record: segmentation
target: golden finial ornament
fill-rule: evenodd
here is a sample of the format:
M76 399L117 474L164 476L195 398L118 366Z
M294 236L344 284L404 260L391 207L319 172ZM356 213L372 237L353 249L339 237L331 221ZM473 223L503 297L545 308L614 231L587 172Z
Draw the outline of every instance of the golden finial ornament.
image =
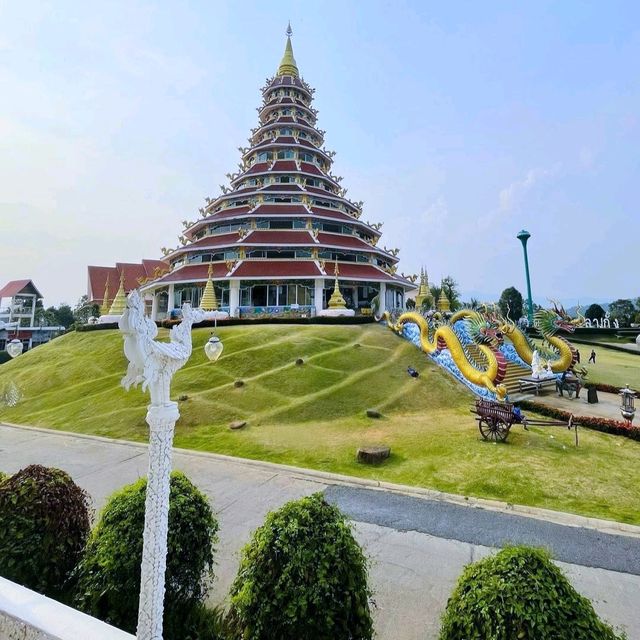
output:
M120 285L112 304L109 310L109 315L122 315L126 308L127 303L126 294L124 286L124 276L125 278L124 269L120 273Z
M212 278L213 274L213 264L209 262L208 275L208 279L205 286L202 297L200 307L204 311L214 311L218 310L218 303Z
M103 297L103 302L101 308L101 315L107 315L109 311L110 306L109 299L109 295L110 274L107 275Z
M336 259L334 271L335 277L334 289L330 299L327 306L331 309L346 309L346 303L340 291L339 286L338 278L339 272L338 263Z
M291 41L291 37L293 32L289 23L286 31L287 39L285 51L276 75L281 76L287 75L297 77L299 76L299 72L297 66L294 56Z

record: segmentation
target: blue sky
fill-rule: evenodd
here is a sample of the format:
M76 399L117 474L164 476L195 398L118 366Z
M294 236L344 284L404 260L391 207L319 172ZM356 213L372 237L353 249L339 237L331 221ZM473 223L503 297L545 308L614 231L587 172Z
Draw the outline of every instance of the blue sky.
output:
M640 296L638 257L640 230L640 5L636 2L247 2L57 2L0 3L0 217L3 232L0 279L32 277L50 303L73 302L86 291L86 266L159 257L159 247L176 244L183 219L193 219L205 196L216 196L226 173L235 171L250 128L256 126L260 86L276 69L282 53L287 19L292 22L294 51L303 76L315 88L320 128L327 130L326 147L337 151L334 173L341 176L352 200L365 200L364 220L383 223L383 245L400 248L400 270L411 274L424 265L433 281L450 273L461 285L463 297L491 298L511 284L524 291L521 248L514 235L524 226L531 232L530 253L534 298L555 297L568 303Z

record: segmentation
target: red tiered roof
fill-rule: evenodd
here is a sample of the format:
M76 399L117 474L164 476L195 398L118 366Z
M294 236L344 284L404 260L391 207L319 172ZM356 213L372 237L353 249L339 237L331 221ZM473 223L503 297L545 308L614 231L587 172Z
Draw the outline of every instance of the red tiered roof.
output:
M224 234L206 236L198 240L194 241L183 247L179 247L178 251L182 249L207 248L208 247L214 248L234 244L238 242L240 238L238 232L233 232Z
M88 266L88 297L90 302L102 304L107 278L109 278L109 294L112 299L119 288L121 273L124 273L124 288L126 293L140 286L140 280L150 279L154 277L157 269L161 272L169 271L169 266L165 261L144 259L140 264L134 263L116 263L115 267Z
M373 280L376 281L397 281L402 279L396 278L390 274L379 269L372 265L349 263L339 263L339 279ZM330 269L327 264L326 270Z
M320 245L336 246L364 250L372 250L371 246L359 237L345 234L335 234L320 232L317 239Z
M258 127L252 131L250 140L257 140L267 133L267 139L261 139L242 154L243 159L254 164L231 180L232 188L207 206L207 218L200 219L184 233L190 237L205 226L228 220L242 221L247 228L250 220L300 218L340 222L351 230L362 229L375 238L381 235L356 217L348 200L330 190L304 185L306 176L320 177L338 191L340 186L330 174L331 158L324 149L305 138L298 137L295 130L303 130L314 139L323 140L325 136L315 126L317 112L305 100L313 97L313 92L303 80L295 75L275 75L263 90L263 103L259 110ZM333 247L353 256L354 252L385 253L355 235L325 232L313 233L308 230L290 229L274 230L248 229L245 237L230 233L204 237L176 250L180 253L226 246L268 246L280 248L295 247ZM332 277L332 273L323 274L313 260L248 260L238 261L235 272L227 273L225 264L214 264L214 278L243 278ZM395 277L370 264L346 262L341 265L340 278L351 279L408 283L399 277ZM305 153L321 155L323 170L313 162L289 159L256 162L257 154L264 149L292 148L298 159ZM194 280L205 281L207 265L190 265L179 268L158 281L163 283ZM297 182L250 186L234 189L249 177L260 176L291 174L302 179L302 184ZM250 205L227 208L211 213L214 207L239 200L248 201ZM303 92L302 98L296 89L289 96L276 96L273 92L282 87L296 88ZM310 200L343 206L346 211L322 205L311 205ZM288 63L281 66L282 74L296 70ZM273 202L273 200L304 199L309 205L298 202ZM280 135L283 125L293 130L292 134ZM272 198L254 207L256 200ZM285 108L294 115L279 115ZM295 116L296 109L304 113L303 117Z
M285 214L294 216L309 215L309 212L304 205L297 203L281 203L279 204L261 204L252 212L256 215L262 215Z
M270 171L279 172L297 172L297 166L295 161L289 160L276 160Z
M301 164L301 171L324 177L327 177L315 164L303 161Z
M274 260L246 260L241 263L232 274L232 278L276 278L299 277L306 277L313 278L323 276L313 260L288 261Z
M308 231L294 230L254 230L244 238L243 243L248 245L259 244L264 244L274 246L301 245L313 245L314 241L312 236Z
M199 264L183 266L162 277L156 283L184 282L197 281L206 281L208 278L209 263L204 264ZM212 268L212 278L221 278L226 276L228 272L227 267L225 263L213 263Z
M265 172L268 170L268 166L266 162L258 162L253 165L246 173L247 174L253 174L258 173Z
M301 185L297 184L285 183L280 183L276 184L272 184L260 189L260 191L276 192L280 191L283 192L304 191L304 189Z

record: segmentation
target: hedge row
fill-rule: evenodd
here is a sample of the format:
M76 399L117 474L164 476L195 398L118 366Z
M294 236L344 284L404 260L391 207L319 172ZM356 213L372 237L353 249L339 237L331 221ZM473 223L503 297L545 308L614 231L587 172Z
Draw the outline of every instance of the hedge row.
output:
M371 316L337 317L333 318L329 317L316 317L307 318L258 318L254 319L246 318L230 318L216 322L212 320L208 320L192 325L196 328L221 327L243 325L247 326L271 324L321 325L358 325L375 323L377 321ZM83 325L76 327L76 331L81 332L87 332L118 329L118 323L104 323L106 324ZM179 324L182 320L176 319L174 320L166 320L155 323L161 327L170 328Z
M640 427L634 426L630 426L624 421L591 416L579 416L573 415L573 422L587 428L605 433L624 436L636 441L640 441ZM545 416L559 420L568 421L572 415L570 412L529 401L524 400L517 403L522 409L529 410Z
M167 640L298 640L302 638L371 640L373 633L368 591L368 563L344 515L319 493L290 503L268 515L265 524L257 529L242 552L240 569L232 588L230 612L203 604L212 580L218 524L205 496L180 472L172 472L171 477L163 638ZM111 496L89 536L88 496L61 470L32 465L9 477L0 473L0 574L30 588L73 605L87 613L127 631L134 632L137 620L146 490L146 478L125 487Z
M593 347L601 348L634 355L640 355L640 351L634 351L626 348L620 345L617 345L593 341L571 337L570 342ZM632 340L627 344L633 344Z

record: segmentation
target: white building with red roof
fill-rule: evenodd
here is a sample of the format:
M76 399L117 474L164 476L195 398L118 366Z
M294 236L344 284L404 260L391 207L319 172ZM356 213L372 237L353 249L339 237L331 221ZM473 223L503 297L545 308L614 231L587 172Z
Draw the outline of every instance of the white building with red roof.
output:
M142 289L151 301L152 317L160 320L187 301L198 307L210 270L219 307L233 316L276 315L286 312L313 315L326 309L334 288L336 262L338 266L340 291L348 307L359 313L370 312L372 300L378 294L382 309L403 307L406 293L416 288L412 281L397 275L397 251L380 247L380 225L373 225L362 220L362 204L348 200L340 178L331 173L333 153L324 148L324 132L316 128L317 112L312 105L314 91L300 76L295 60L288 29L285 53L276 75L268 80L262 92L258 126L252 129L248 147L241 149L240 171L228 175L229 186L221 185L221 195L214 199L207 198L198 220L184 223L179 247L162 249L169 268L167 273L142 285ZM98 300L95 290L105 286L96 276L92 299Z
M46 326L36 322L36 310L42 306L43 297L31 279L9 281L0 290L0 351L5 350L7 343L12 339L17 339L21 341L25 351L37 345L48 341L53 337L65 329L60 326Z

